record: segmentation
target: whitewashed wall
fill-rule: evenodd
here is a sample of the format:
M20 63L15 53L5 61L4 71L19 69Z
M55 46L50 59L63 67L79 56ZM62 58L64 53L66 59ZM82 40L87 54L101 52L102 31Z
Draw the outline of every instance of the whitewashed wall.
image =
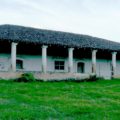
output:
M120 60L118 60L116 66L117 66L116 69L116 75L120 75Z
M111 76L111 69L110 65L111 61L100 59L98 60L97 61L97 76L101 77L110 78Z
M41 56L34 55L30 56L32 55L17 55L17 59L19 59L23 60L23 71L41 71L42 70L41 67L42 69L41 64L42 61Z
M43 70L41 68L43 67L41 67L42 65L41 60L41 56L33 55L17 55L17 58L23 60L23 71L39 71ZM49 72L68 72L68 58L53 57L49 57L48 55L47 64L48 65L47 70ZM97 75L101 77L110 78L111 76L111 68L110 66L111 60L109 60L97 59ZM0 54L0 71L10 71L11 69L10 54ZM84 67L85 73L91 73L91 60L89 59L81 59L83 60L78 59L74 59L74 64L73 62L74 70L73 70L76 74L77 70L77 64L78 62L82 62L86 64L85 65ZM65 70L63 71L56 71L54 68L54 61L56 60L61 60L65 61ZM118 62L117 60L117 65L116 74L120 75L120 59Z
M11 64L10 55L11 54L0 54L0 71L9 71L11 67L10 64L11 66L10 62Z

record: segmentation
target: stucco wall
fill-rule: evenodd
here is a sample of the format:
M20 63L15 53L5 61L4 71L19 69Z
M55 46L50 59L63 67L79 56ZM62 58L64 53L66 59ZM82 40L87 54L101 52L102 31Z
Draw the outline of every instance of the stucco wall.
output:
M17 58L23 60L23 71L36 71L40 72L42 67L41 68L42 64L41 66L41 56L37 55L17 55ZM68 72L68 58L52 57L48 56L47 63L48 66L47 69L48 72ZM111 65L111 60L109 60L97 59L97 75L102 77L109 78L111 77L111 70L110 63ZM10 59L10 54L0 54L0 71L10 71L11 64ZM91 73L91 59L85 59L79 60L81 59L75 59L74 57L74 64L73 62L74 69L74 73L77 73L77 64L78 62L82 62L85 63L84 70L85 73ZM65 70L63 71L56 71L54 68L54 61L56 60L61 60L65 61ZM117 61L117 65L116 74L120 74L119 72L120 70L120 61Z
M0 54L0 71L6 71L10 70L10 64L11 66L10 62L11 62L10 58L10 54Z

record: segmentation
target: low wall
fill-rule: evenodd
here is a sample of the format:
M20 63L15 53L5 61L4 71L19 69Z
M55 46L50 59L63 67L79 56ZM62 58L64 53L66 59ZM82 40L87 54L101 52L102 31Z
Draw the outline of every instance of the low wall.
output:
M120 74L118 75L117 75L112 76L116 79L120 79Z
M44 80L45 81L50 81L54 80L55 81L68 80L73 79L74 80L78 80L89 79L90 77L90 75L86 74L70 73L50 73L52 74L48 73L46 74L35 74L35 78Z
M72 79L77 80L89 79L91 75L87 74L73 73L45 73L47 74L43 73L39 73L33 72L34 75L36 79L40 80L49 81L55 80L58 81L64 80L68 80ZM2 79L6 79L6 80L19 78L23 72L0 72L0 78Z

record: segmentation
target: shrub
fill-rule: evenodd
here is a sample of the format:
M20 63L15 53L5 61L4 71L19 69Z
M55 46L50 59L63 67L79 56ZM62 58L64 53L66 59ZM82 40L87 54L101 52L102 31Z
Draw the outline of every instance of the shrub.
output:
M95 75L91 75L89 79L86 81L96 81L101 79Z
M20 78L19 78L14 81L19 82L34 82L35 80L34 75L31 73L23 73Z
M91 75L88 81L96 81L97 79L96 75Z

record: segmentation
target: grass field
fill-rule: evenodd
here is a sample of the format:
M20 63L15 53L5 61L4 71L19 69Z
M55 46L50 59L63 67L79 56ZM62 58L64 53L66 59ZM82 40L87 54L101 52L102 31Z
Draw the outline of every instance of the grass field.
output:
M22 83L18 83L7 81L0 81L0 120L120 120L120 80L114 80L108 81L100 80L102 81L92 82L83 82L79 83L71 82L44 82Z

